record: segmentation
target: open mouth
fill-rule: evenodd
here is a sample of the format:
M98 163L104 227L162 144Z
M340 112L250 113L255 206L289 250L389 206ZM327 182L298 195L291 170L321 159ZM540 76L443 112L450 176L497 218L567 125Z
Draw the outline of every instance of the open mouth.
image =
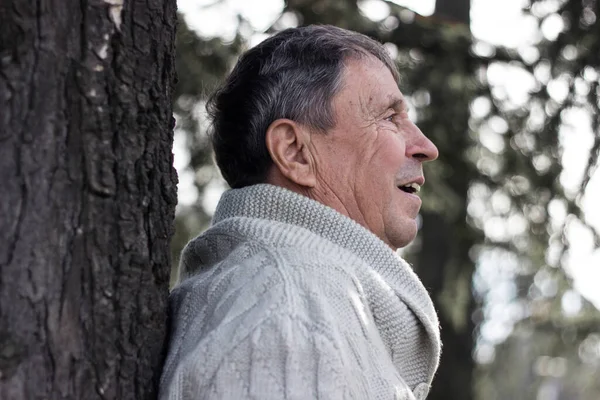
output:
M420 185L416 183L409 183L409 184L398 186L399 189L407 193L411 194L415 194L419 192L420 190Z

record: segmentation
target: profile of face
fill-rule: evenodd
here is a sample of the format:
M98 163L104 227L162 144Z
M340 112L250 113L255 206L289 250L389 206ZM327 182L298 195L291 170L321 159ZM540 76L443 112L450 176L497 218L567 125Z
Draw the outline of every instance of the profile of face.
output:
M311 133L309 148L314 165L315 183L310 192L311 197L333 208L367 228L393 249L404 247L414 239L417 233L417 216L422 204L417 192L424 183L423 163L437 158L439 152L435 146L408 117L405 101L390 70L376 58L365 58L357 60L348 60L345 65L342 88L333 99L332 106L336 125L325 134Z

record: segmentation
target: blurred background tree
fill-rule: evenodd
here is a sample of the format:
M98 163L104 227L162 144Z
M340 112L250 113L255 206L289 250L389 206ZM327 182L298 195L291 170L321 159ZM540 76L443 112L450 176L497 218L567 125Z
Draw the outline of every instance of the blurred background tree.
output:
M594 259L582 259L576 249L594 252L596 264L600 264L598 225L590 217L591 186L600 179L595 174L600 146L598 102L600 24L596 21L599 7L597 0L554 0L524 1L524 14L536 27L526 45L516 48L495 46L474 37L470 30L470 0L438 0L431 16L422 16L389 0L288 0L268 28L258 29L239 12L234 35L206 37L188 28L182 17L179 29L177 63L179 78L175 107L178 123L176 144L181 182L191 182L176 215L177 231L172 246L175 263L185 242L208 226L212 206L225 186L211 162L211 152L205 135L204 99L234 64L239 53L265 36L289 27L323 22L362 32L383 42L396 60L402 75L401 89L411 103L413 119L441 150L438 162L427 164L419 238L403 252L430 291L440 315L444 348L441 365L429 399L599 399L600 391L600 313L575 288L571 273L576 263L590 263ZM226 8L231 1L222 0L196 7L197 14ZM507 79L524 82L517 92L506 89ZM569 159L578 160L580 169L565 166Z

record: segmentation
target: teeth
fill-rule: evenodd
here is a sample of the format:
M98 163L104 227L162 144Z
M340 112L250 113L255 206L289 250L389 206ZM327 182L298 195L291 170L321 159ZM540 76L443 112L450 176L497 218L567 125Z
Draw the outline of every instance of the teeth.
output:
M413 189L415 193L418 193L420 191L421 187L419 184L415 183L410 183L402 186L404 187L411 188Z

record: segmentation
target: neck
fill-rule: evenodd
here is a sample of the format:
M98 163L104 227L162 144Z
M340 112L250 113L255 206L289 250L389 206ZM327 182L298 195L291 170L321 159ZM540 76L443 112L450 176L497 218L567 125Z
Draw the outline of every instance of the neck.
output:
M322 181L314 187L303 186L289 179L283 175L274 167L267 176L266 183L286 189L316 201L333 209L339 213L353 220L368 230L370 230L365 221L358 207L352 208L345 204L335 192ZM380 237L394 252L398 249L393 246L384 239Z

